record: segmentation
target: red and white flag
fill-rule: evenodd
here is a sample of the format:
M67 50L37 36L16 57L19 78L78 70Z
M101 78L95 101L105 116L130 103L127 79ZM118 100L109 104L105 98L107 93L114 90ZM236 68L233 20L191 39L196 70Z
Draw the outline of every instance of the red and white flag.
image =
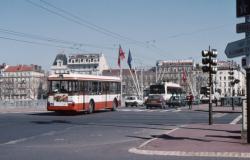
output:
M125 59L125 53L122 49L120 44L119 46L119 50L118 61L118 66L121 67L121 60Z

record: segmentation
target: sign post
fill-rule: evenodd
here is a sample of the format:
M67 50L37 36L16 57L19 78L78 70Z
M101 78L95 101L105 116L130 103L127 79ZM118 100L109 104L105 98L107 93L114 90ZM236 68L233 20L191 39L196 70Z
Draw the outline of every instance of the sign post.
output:
M250 143L250 124L249 126L250 118L250 68L248 68L250 67L246 68L246 81L247 85L246 83L247 99L247 123L246 121L247 125L247 143ZM246 58L247 60L247 64L248 62L247 66L249 66L249 61L248 61L250 57L250 54L248 53ZM250 16L246 16L245 19L246 22L250 22ZM245 33L246 38L250 38L250 32L246 32L246 35ZM250 6L249 7L250 9Z
M241 56L247 56L244 59L246 63L245 65L246 73L246 88L247 94L246 115L244 112L243 116L244 120L243 129L244 133L242 133L242 136L245 135L245 128L247 133L247 136L246 134L247 143L250 143L250 15L250 0L236 0L236 14L237 18L241 17L245 17L245 23L241 23L236 25L236 31L237 33L241 33L245 32L245 39L244 39L229 43L228 44L225 50L225 53L228 58L233 58Z

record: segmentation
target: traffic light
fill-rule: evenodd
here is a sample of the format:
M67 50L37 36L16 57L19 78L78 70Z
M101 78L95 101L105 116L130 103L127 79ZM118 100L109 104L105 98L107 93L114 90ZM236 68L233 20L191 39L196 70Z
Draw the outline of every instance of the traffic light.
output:
M212 74L216 74L217 70L217 59L215 59L217 56L217 51L214 49L210 50L210 46L209 45L209 50L203 50L202 53L202 65L203 63L202 70L204 72L208 72L209 74L209 83L207 88L206 86L206 94L209 94L209 124L210 126L213 122L212 121L212 103L211 92L213 84L212 83Z
M206 95L210 95L210 87L206 86L208 87L205 87L205 93Z
M213 50L210 51L209 49L209 51L205 50L202 51L202 65L203 63L202 70L203 72L207 72L211 74L216 74L217 70L217 59L213 59L217 57L217 51L213 49Z

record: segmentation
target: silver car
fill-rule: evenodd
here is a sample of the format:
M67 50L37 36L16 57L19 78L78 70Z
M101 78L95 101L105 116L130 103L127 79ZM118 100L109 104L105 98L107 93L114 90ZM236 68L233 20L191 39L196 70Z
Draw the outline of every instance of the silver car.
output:
M139 106L142 106L143 104L143 100L140 98L136 96L128 96L126 97L125 98L125 105L126 107L131 106L137 106L135 107Z

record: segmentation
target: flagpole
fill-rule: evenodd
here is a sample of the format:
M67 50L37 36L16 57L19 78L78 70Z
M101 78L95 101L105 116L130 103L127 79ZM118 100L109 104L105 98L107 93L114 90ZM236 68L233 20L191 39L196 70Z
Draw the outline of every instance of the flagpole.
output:
M137 94L139 95L139 91L138 86L137 86L133 75L131 71L131 69L129 69L131 76L135 86Z
M121 101L121 105L122 107L123 98L123 94L122 96L123 91L123 87L122 82L123 84L122 71L122 66L121 68L122 64L122 61L121 64L120 68L120 72L121 86L121 99L120 97Z
M136 82L138 84L136 84L138 87L138 93L139 91L138 95L142 94L141 93L139 81L138 82L137 70L135 70L135 74Z

